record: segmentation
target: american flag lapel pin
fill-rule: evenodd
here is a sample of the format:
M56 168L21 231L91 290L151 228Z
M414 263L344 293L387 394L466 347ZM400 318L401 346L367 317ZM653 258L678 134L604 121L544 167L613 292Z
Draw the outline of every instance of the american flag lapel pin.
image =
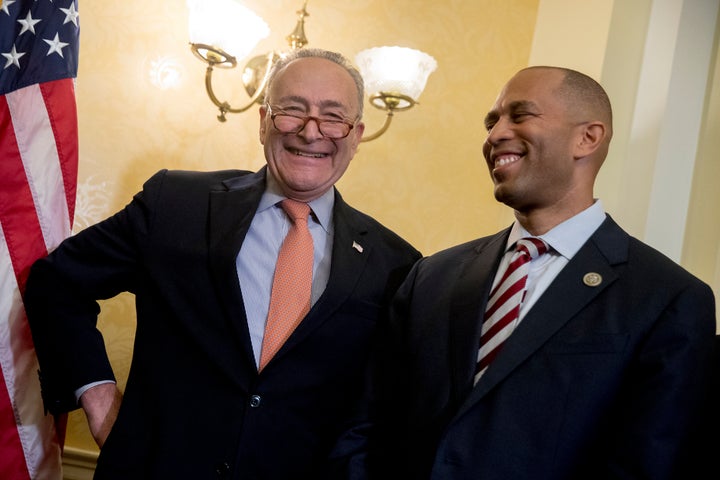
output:
M355 241L353 241L352 247L360 253L364 252L363 251L363 247Z

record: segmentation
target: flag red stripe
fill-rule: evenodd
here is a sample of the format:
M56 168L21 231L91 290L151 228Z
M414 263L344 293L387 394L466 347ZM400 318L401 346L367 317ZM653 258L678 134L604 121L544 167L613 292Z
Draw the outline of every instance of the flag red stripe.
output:
M74 215L78 168L79 148L77 130L77 115L74 91L74 79L69 78L51 82L47 82L40 85L41 90L46 106L53 132L62 174L70 225L72 225Z
M3 477L18 479L30 478L17 428L15 414L5 378L0 370L0 436L0 464ZM5 177L8 172L22 165L7 102L5 96L0 96L0 132L4 132L0 137L0 170L0 177L5 185ZM8 178L8 185L0 189L0 223L7 244L12 265L15 271L15 278L20 277L21 263L14 258L12 244L17 244L17 223L11 218L14 210L11 200L14 193L9 183L12 178Z
M6 97L2 97L0 120L0 131L4 132L0 139L0 156L3 160L0 164L0 176L3 182L3 187L0 191L0 220L5 236L15 273L21 292L23 292L30 266L33 261L47 254L47 249L38 219L32 194L30 189L11 120Z

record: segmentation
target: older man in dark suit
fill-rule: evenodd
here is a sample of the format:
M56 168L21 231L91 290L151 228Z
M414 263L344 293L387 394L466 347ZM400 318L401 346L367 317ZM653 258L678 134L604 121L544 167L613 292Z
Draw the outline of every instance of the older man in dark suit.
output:
M260 108L260 137L268 165L257 173L237 171L202 172L162 171L151 177L124 210L66 240L59 248L33 266L24 299L39 359L44 400L48 411L57 414L82 406L100 450L95 479L265 479L316 478L324 471L327 455L359 392L370 344L391 297L419 254L412 246L373 219L347 205L333 186L349 165L362 136L363 84L358 72L340 54L304 48L277 62L271 75L265 104ZM132 364L124 395L120 395L96 324L99 308L95 300L109 298L125 290L136 294L137 326ZM273 276L286 234L298 227L305 252L286 255L291 260L309 258L306 280L291 285L277 325L269 325L276 296ZM288 202L310 214L300 222L285 206ZM288 304L302 299L295 314Z

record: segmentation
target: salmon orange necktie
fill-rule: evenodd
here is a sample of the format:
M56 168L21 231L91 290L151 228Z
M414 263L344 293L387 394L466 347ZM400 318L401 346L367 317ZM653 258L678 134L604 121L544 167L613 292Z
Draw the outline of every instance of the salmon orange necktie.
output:
M526 291L526 284L530 261L547 252L548 248L547 244L539 238L529 237L518 240L516 247L506 271L497 285L491 292L487 305L482 326L479 352L474 381L477 382L491 362L499 352L504 342L510 335L517 324L521 305Z
M313 260L313 242L308 226L308 218L310 210L309 204L287 199L281 202L281 206L290 219L292 224L281 246L276 266L271 293L269 311L262 346L259 370L263 369L288 338L310 309Z

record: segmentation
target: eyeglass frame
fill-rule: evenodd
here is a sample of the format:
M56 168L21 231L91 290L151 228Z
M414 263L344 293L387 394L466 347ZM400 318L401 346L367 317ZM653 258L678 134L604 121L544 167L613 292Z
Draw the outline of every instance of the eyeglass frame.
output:
M355 127L358 121L352 122L345 120L327 120L312 116L300 116L287 113L278 106L273 106L269 104L265 104L270 113L270 119L275 129L284 134L298 134L305 128L310 120L314 120L318 128L319 133L325 138L333 140L338 140L346 138ZM275 119L278 115L296 118L297 119L303 122L300 128L296 131L284 131L277 127L275 123ZM348 130L346 134L340 137L331 137L322 132L322 123L342 124L348 127Z

